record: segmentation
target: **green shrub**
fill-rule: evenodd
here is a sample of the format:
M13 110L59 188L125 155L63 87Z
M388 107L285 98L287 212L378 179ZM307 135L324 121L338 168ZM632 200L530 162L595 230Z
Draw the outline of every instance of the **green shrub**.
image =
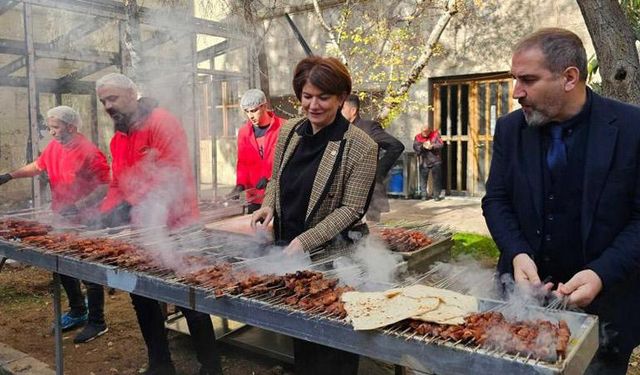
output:
M496 263L499 255L498 249L494 241L490 237L473 233L465 233L463 232L454 234L453 237L454 243L452 249L452 255L455 257L466 256L470 256L483 262Z

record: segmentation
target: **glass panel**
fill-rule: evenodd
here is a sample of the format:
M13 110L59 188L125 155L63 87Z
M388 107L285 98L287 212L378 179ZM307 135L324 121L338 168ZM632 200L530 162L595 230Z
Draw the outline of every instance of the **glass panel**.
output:
M497 110L498 112L498 101L501 100L497 97L498 93L498 83L492 82L490 85L490 94L489 92L490 97L489 104L490 102L489 115L489 135L493 135L498 115Z
M441 151L442 160L442 164L441 166L442 168L441 172L442 172L441 178L442 188L448 192L449 192L450 188L448 184L449 168L448 169L449 152L449 148L447 143L445 141L445 143Z
M440 86L440 127L441 125L440 133L443 135L449 135L449 130L447 126L448 101L448 93L447 86Z
M476 194L480 194L485 192L485 184L487 176L487 172L485 166L487 141L480 141L477 147L478 163L478 174L476 177Z
M506 115L509 111L509 103L511 95L509 91L509 82L507 81L505 82L501 82L502 91L501 106L500 116Z
M468 154L467 156L468 143L467 141L463 141L461 142L462 154L462 163L461 168L462 166L461 175L461 179L460 183L462 192L467 190L467 178L468 166L467 168L468 162Z
M486 84L482 83L478 85L478 94L477 99L478 103L478 111L477 109L478 117L478 135L482 135L486 134L486 115L485 117L486 109Z
M450 163L451 171L450 169L451 183L451 190L458 190L457 171L457 142L453 142L449 145L450 147L450 155L451 159Z
M451 134L453 136L459 134L458 127L458 86L456 85L449 86L450 92L450 107L449 114Z
M469 119L469 86L470 85L466 84L461 86L461 115L462 135L468 135Z

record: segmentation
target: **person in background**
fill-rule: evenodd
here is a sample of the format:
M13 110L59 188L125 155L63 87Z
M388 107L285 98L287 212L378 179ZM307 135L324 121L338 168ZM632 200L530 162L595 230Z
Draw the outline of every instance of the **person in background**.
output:
M513 98L519 100L520 108L498 119L495 130L492 161L482 206L487 225L500 251L497 272L513 276L516 283L555 293L559 297L567 298L569 305L581 307L588 313L598 315L600 328L599 348L587 370L586 374L626 374L631 353L640 342L640 322L635 318L640 312L640 167L640 108L600 96L586 86L587 56L582 41L571 31L558 28L545 28L528 35L518 42L513 50L511 71L514 81ZM543 285L541 280L551 280Z
M342 116L341 107L351 91L351 78L347 69L340 61L332 57L310 56L300 61L294 70L293 87L306 117L289 121L282 129L276 148L272 178L267 187L262 207L252 214L251 224L254 229L265 229L273 218L274 237L277 244L285 245L285 254L297 254L310 251L334 241L342 242L355 239L353 233L366 212L375 177L378 152L378 147L372 139ZM352 375L358 373L359 355L294 338L294 353L296 373L308 375Z
M0 176L0 185L13 179L32 177L45 172L49 175L52 200L51 207L53 212L62 216L68 222L75 224L88 224L99 215L99 203L105 195L110 179L109 165L103 153L90 141L77 131L81 126L81 118L75 110L67 106L58 106L47 111L46 124L49 132L53 138L35 161L9 173ZM87 292L87 305L78 280L61 274L60 279L68 298L69 310L61 316L61 329L66 330L86 325L74 338L74 343L85 343L102 335L108 331L104 316L104 291L101 285L84 281Z
M138 88L127 76L112 72L96 81L96 90L98 98L114 122L115 132L110 144L113 176L107 195L101 206L105 226L114 226L129 223L139 227L156 226L166 226L171 230L197 223L199 219L195 183L188 151L186 134L179 120L168 111L157 106L157 102L148 98L138 98ZM158 301L131 293L131 298L142 334L147 347L149 364L146 375L172 375L176 373L169 350L163 315ZM179 308L185 316L201 367L200 375L223 374L210 315L184 308Z
M434 201L439 201L445 198L441 195L442 185L442 167L441 150L443 146L443 142L438 131L429 126L425 126L420 133L414 137L413 148L419 159L419 170L424 184L422 199L431 199L427 194L429 175L431 175L433 188L432 195Z
M237 197L241 192L246 190L246 196L248 204L248 213L252 213L261 206L266 186L271 176L274 154L282 119L269 110L265 93L258 89L250 89L241 97L240 106L249 119L240 130L238 135L237 172L236 186L228 196L232 198Z
M379 122L361 119L359 111L360 107L360 100L358 95L352 94L347 97L342 109L342 114L349 122L362 130L374 140L378 146L379 150L379 155L376 173L375 186L371 202L366 215L366 221L376 222L380 221L380 213L389 211L390 207L387 197L386 179L389 171L405 149L404 145L397 139L385 131Z

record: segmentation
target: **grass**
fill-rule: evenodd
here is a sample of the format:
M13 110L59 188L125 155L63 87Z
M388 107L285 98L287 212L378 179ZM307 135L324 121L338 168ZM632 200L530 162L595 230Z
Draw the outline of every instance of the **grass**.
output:
M0 285L0 303L4 306L15 304L19 304L39 302L47 299L49 296L36 292L31 292L22 290L14 287L10 285Z
M494 241L490 237L473 233L460 232L453 235L454 244L452 248L452 255L455 257L466 256L470 256L481 261L486 262L496 263L499 255L498 249Z
M38 302L42 300L46 300L50 298L50 293L51 273L35 268L22 265L6 265L0 273L0 306L7 306L13 304L20 304Z

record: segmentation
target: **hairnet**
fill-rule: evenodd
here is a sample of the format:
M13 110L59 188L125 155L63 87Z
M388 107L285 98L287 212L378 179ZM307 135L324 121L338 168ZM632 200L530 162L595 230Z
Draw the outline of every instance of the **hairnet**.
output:
M111 86L128 89L133 89L136 93L138 90L136 84L128 77L122 74L118 73L109 73L96 81L96 89L105 86Z
M67 124L75 126L78 129L80 129L82 125L82 121L78 112L72 108L67 106L57 106L47 111L47 118L54 118Z
M267 102L266 97L263 91L258 89L250 89L245 92L240 101L240 105L243 110L255 108Z

